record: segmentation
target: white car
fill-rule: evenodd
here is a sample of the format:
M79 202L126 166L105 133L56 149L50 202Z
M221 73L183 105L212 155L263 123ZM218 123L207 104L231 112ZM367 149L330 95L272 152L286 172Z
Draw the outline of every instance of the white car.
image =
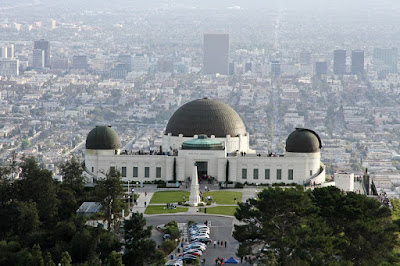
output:
M206 250L206 247L199 245L189 245L183 249L186 251L187 250L194 249L198 249L203 251Z

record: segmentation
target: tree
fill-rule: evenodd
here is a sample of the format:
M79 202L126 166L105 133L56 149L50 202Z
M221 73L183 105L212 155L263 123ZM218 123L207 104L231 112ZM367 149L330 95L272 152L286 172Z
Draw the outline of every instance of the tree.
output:
M108 222L107 228L109 232L111 228L112 219L113 215L120 212L122 209L122 203L119 198L123 192L123 188L121 180L121 173L117 170L112 169L107 173L105 174L105 178L98 181L98 185L96 187L96 194L101 202L103 202L103 206L105 210L107 222Z
M30 265L37 266L43 266L44 264L42 253L42 252L39 245L34 245L31 252L32 256L32 264Z
M123 258L125 265L140 266L147 264L152 264L165 263L164 254L160 251L156 250L156 242L150 239L152 227L150 225L145 229L146 221L142 213L132 213L132 217L128 220L126 220L124 225L125 231L125 245L126 249Z
M71 158L71 159L61 164L60 168L61 168L60 174L61 173L63 179L63 183L70 187L71 189L75 191L79 191L83 189L84 184L84 180L83 169L79 161L74 157Z
M380 204L377 200L368 198L366 196L350 192L345 194L336 187L316 188L312 193L312 201L320 210L320 216L324 218L333 230L333 235L336 236L337 242L338 255L343 261L347 261L356 265L378 265L387 260L392 260L392 250L398 243L396 233L398 228L392 222L390 209Z
M61 266L72 266L72 261L71 257L68 252L69 251L66 251L62 253L62 256L60 262Z
M40 168L37 162L32 156L28 158L24 158L21 167L22 168L21 179L14 182L14 185L17 190L18 199L21 201L29 201L36 202L38 212L40 220L44 225L45 227L53 225L58 211L58 205L59 203L56 192L56 186L52 178L52 173L45 169Z
M267 249L273 252L276 257L278 263L282 265L297 265L311 263L315 265L319 265L326 264L333 259L334 250L333 247L333 239L330 235L331 232L324 220L317 216L317 210L313 205L311 200L307 194L303 192L301 188L292 189L268 188L258 194L259 199L253 199L245 203L239 203L239 207L235 215L238 220L245 223L244 225L235 225L233 235L240 243L240 253L242 254L250 251L249 247L261 246L262 249Z
M116 251L112 251L108 257L107 260L107 266L124 266L122 259L122 258L121 254L117 253Z
M55 263L53 262L51 254L48 252L46 252L46 254L44 258L44 266L55 266Z
M21 149L24 150L30 147L31 145L31 143L29 139L25 139L27 140L23 140L21 144Z

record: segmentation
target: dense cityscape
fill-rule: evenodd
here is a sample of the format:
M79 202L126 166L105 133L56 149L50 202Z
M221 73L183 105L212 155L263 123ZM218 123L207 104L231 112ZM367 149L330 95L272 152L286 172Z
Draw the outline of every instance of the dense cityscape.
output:
M152 4L116 3L88 3L80 5L77 1L56 4L49 0L37 1L24 0L18 1L5 0L0 9L0 167L6 167L32 156L42 168L50 170L54 179L61 180L66 162L73 157L83 164L87 134L96 126L109 125L118 133L121 143L121 150L140 152L160 151L164 132L170 118L184 103L205 98L218 100L232 107L242 119L251 137L249 147L257 153L284 154L287 136L297 128L308 128L317 132L322 142L321 161L326 165L326 178L331 181L335 173L343 172L361 176L367 171L373 180L377 190L394 198L400 198L400 77L398 67L399 30L397 26L400 9L398 4L389 7L383 3L371 1L334 4L326 4L310 1L307 7L289 1L285 4L270 4L266 7L257 2L253 6L248 3L233 4L228 1L196 3L192 1L156 1ZM23 167L11 175L15 178L23 175Z

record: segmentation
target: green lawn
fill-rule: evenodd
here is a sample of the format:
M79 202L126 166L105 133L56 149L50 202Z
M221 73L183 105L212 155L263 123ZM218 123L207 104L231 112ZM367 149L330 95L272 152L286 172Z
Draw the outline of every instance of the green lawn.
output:
M220 206L216 207L211 207L207 208L207 214L219 214L233 216L237 207L235 206ZM202 212L204 212L204 208L202 208Z
M234 198L238 199L237 200L237 202L241 202L242 198L242 192L226 191L210 191L212 192L207 192L203 193L203 197L205 202L207 197L208 196L212 196L213 200L213 203L215 200L217 204L237 204L234 202Z
M185 196L185 201L188 201L189 199L190 192L184 191L158 191L160 192L155 192L151 200L150 199L150 204L165 203L171 203L182 202L183 200L183 196Z
M144 213L147 214L153 214L168 213L188 212L188 208L182 207L178 207L175 209L163 209L167 206L159 206L151 205L147 207Z

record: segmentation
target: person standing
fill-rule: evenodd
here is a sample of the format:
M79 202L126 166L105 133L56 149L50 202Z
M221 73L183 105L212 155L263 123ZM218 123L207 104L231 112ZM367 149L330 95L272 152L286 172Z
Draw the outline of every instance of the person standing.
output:
M217 242L214 240L214 249L216 246Z
M227 241L224 242L225 247L225 249L227 245Z
M145 200L144 205L146 208L147 203Z

